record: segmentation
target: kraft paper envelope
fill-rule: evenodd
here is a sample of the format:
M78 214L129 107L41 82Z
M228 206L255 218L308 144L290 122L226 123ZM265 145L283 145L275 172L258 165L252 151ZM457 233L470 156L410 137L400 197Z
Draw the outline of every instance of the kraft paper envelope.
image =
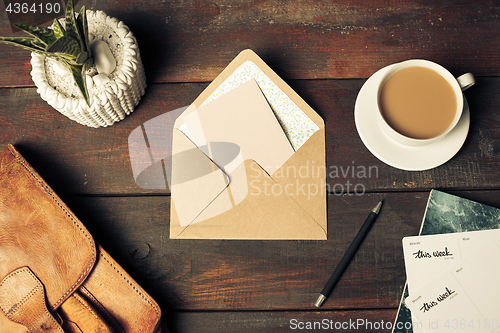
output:
M323 119L310 107L250 49L239 54L176 121L173 129L170 237L190 239L299 239L327 240L325 142L325 132ZM243 132L226 142L212 127L214 122L220 126L220 133L232 130L224 121L215 121L217 113L220 108L234 111L229 123L236 124L234 133ZM266 130L254 133L250 128L247 133L238 127L243 124L253 128L254 119L244 117L248 111L257 116ZM249 154L246 142L233 142L243 138L252 139L261 147L263 137L267 149L256 150ZM253 107L249 107L242 92L251 95ZM284 141L275 125L280 126L289 142ZM273 122L266 108L277 118ZM238 102L245 112L234 107ZM215 118L210 120L211 111ZM257 95L255 85L260 89Z

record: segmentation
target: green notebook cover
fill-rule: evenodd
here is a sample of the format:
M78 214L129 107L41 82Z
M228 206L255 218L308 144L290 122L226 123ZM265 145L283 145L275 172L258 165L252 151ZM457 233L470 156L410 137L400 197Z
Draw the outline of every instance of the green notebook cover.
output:
M500 209L462 198L436 190L431 190L419 235L426 235L474 231L496 229L500 228ZM408 295L408 290L407 285L405 285L396 318L393 327L393 333L413 333L413 326L411 314L404 301Z

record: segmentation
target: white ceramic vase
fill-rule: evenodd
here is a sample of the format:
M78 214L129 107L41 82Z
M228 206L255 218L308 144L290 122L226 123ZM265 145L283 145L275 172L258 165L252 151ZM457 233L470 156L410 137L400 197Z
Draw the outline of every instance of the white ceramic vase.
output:
M55 109L69 118L81 124L94 128L110 126L123 119L132 112L146 90L146 80L137 42L133 34L123 22L106 15L104 12L87 10L87 16L89 33L94 39L100 39L107 43L116 61L116 66L113 72L108 75L109 82L99 85L88 81L87 87L90 99L90 108L86 103L76 85L70 71L65 73L57 69L56 61L36 53L32 53L31 63L32 67L31 76L37 87L37 91L44 100Z

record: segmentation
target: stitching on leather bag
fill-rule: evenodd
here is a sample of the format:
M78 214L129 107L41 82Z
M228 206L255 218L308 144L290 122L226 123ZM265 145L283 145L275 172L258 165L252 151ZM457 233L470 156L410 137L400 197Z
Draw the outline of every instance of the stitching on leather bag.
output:
M54 318L48 311L46 307L44 307L45 313L49 315L48 317L50 321L52 321L56 326L56 330L64 332L62 329L59 324ZM29 332L34 332L34 330L32 328L28 327L26 327L25 323L15 319L13 319L9 317L10 320L17 323L22 325L27 328ZM37 288L38 290L38 287Z
M79 292L80 292L84 295L81 297L87 298L88 301L92 303L92 305L96 307L98 312L103 316L106 321L112 325L116 326L120 328L122 333L126 332L125 331L120 323L114 317L100 302L85 286L85 284L83 284L83 285L79 287Z
M52 314L50 314L46 306L42 307L44 308L45 312L48 316L50 321L54 323L56 326L56 328L60 328L57 330L62 331L62 329L59 324L55 319ZM40 286L43 287L43 286L40 282Z
M14 157L31 175L39 184L49 197L53 199L60 208L80 230L85 237L92 243L93 239L77 222L53 194L49 187L44 184L44 181L39 179L30 169L19 156L12 151L10 146L7 146L9 150ZM58 307L66 297L73 292L84 278L88 276L88 272L92 269L95 263L95 259L92 262L83 273L77 280L75 284L57 301L55 303L52 307L53 310ZM96 251L94 247L90 246L92 254L92 258L95 258Z
M39 289L43 288L43 285L29 268L25 267L12 273L5 277L0 286L1 287L7 280L16 275L26 271L34 278L37 285L36 287L32 289L28 295L24 297L22 301L16 304L16 309L20 307L30 299ZM54 323L57 329L59 325L47 309L45 305L43 308L45 313L48 315L48 319ZM11 317L12 315L10 309L6 316L12 321L22 325L26 327L25 324ZM30 332L35 331L32 329L27 327ZM4 312L6 310L2 309Z
M24 297L21 302L20 302L14 307L10 309L6 316L11 317L13 312L19 308L23 306L36 292L41 289L42 286L39 283L36 287L31 290L29 294ZM13 309L14 311L12 311Z
M79 327L77 324L69 320L68 320L65 322L73 328L71 329L76 329L79 331L77 332L84 333Z
M28 331L26 332L34 332L34 330L30 328L25 326L25 324L17 320L10 318L8 319L10 320L25 327Z
M10 316L13 309L15 310L16 309L23 305L39 288L40 290L41 284L37 281L37 286L30 291L23 299L12 308L7 310L3 308L2 309L6 316ZM27 272L33 275L30 271L25 268L22 269L18 270L17 270L11 273L3 279L1 285L0 283L0 287L4 287L2 286L9 280L19 274L24 273L22 272Z
M22 270L17 270L13 272L12 272L9 274L1 281L0 286L1 287L12 277L16 275L21 273ZM0 307L4 313L7 313L7 311L2 307Z
M139 290L131 283L129 279L120 272L113 264L113 263L108 260L102 252L101 251L100 255L122 278L127 282L129 286L147 302L155 311L159 318L160 314L158 310L154 304Z

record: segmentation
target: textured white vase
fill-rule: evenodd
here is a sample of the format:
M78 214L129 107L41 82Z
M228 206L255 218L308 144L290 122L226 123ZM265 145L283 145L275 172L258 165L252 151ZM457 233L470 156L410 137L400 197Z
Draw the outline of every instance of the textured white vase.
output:
M132 112L146 90L146 80L137 42L133 34L123 22L108 16L104 12L87 10L88 30L94 39L100 39L107 43L116 61L116 67L109 77L109 82L101 85L91 83L88 87L91 107L89 107L81 95L71 74L62 72L56 68L55 60L33 52L31 62L32 66L31 76L37 87L37 91L44 100L55 109L69 118L81 124L96 128L109 126L123 119Z

